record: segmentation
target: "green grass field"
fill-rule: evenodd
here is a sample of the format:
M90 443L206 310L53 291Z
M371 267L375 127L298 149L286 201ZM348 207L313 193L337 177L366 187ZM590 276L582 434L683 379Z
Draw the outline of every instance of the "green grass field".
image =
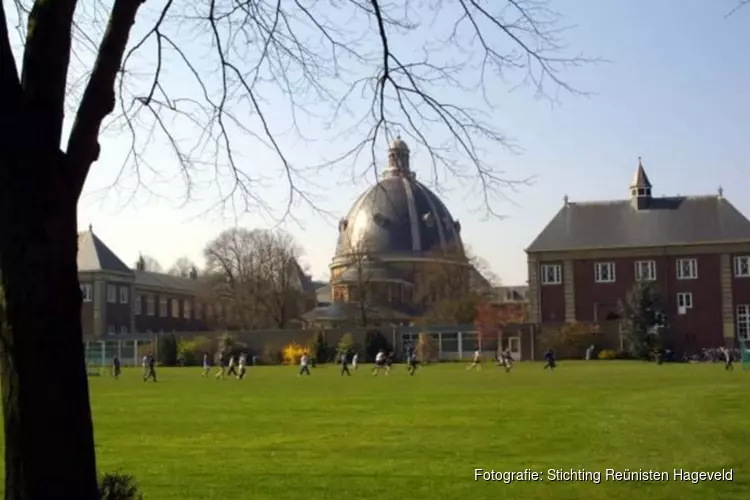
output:
M251 369L245 381L202 379L198 368L159 369L159 383L142 383L139 370L127 370L118 382L107 376L90 378L99 468L103 471L121 471L135 475L148 499L369 499L414 498L445 499L635 499L747 499L750 481L750 372L725 373L722 365L657 365L614 362L562 362L555 373L544 372L538 363L519 364L510 376L490 365L479 372L466 372L465 365L451 364L421 368L416 377L408 377L402 364L388 377L372 377L365 366L350 378L341 378L335 365L313 368L311 377L299 378L294 367L263 367ZM475 468L508 472L531 470L546 474L548 469L585 469L590 471L651 469L670 472L677 467L695 472L734 469L733 482L617 482L557 482L548 480L510 483L474 481Z

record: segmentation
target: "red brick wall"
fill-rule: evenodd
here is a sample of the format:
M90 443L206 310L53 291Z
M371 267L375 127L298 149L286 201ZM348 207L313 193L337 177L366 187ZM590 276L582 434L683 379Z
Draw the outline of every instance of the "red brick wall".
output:
M541 277L541 266L540 264L539 275L540 305L539 303L541 322L559 322L565 320L565 311L564 288L564 284L542 284ZM556 265L563 266L563 262L544 262L545 265ZM567 279L563 272L563 282Z

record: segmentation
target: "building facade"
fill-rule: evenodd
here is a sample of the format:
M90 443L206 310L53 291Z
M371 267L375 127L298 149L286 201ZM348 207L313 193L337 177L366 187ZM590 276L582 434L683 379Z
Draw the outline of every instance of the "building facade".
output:
M577 321L619 326L618 305L637 281L651 283L663 295L669 327L663 341L672 349L689 352L726 345L735 346L738 341L750 340L750 221L725 198L720 188L717 195L697 196L653 197L651 184L640 161L630 189L630 200L573 203L565 197L564 205L526 250L528 258L530 320L536 324L548 325Z
M187 278L146 271L141 260L133 270L123 263L94 233L90 226L88 231L80 233L78 239L78 272L83 300L81 314L84 338L89 339L122 337L164 332L201 331L206 329L206 307L200 298L200 286L196 269Z

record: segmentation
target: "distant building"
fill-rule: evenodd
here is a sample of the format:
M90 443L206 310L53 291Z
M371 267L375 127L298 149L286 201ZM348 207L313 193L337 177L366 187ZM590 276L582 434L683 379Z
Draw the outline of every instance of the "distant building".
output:
M134 270L124 264L111 249L100 240L89 225L89 230L78 234L78 274L83 298L82 315L83 334L85 338L112 337L140 333L151 333L181 331L198 331L206 329L204 318L204 305L196 299L199 294L199 280L195 269L188 278L147 271L139 263Z
M330 289L319 293L320 305L303 316L308 323L329 324L353 323L363 326L382 324L407 324L422 314L445 294L470 289L471 267L465 254L460 234L461 228L440 199L428 188L418 181L410 166L410 149L400 137L390 145L388 165L381 180L362 194L354 203L347 216L340 221L337 248L331 263Z
M564 205L526 250L528 259L530 316L532 322L544 325L574 321L594 322L606 326L619 325L618 304L637 281L651 282L664 296L670 328L664 340L669 348L691 351L723 345L735 346L738 340L750 340L750 221L725 198L720 188L717 195L658 197L652 195L652 186L640 161L634 179L629 187L630 199L598 202L572 202L565 197Z

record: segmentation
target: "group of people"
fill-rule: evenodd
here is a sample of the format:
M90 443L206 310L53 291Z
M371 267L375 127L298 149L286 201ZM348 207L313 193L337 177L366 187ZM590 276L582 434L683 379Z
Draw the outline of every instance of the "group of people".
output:
M223 352L218 354L216 361L217 363L217 371L215 374L215 379L224 379L228 376L235 376L239 381L243 379L247 371L247 354L241 353L237 358L233 355L228 356ZM203 377L206 378L210 375L211 367L210 359L208 354L204 354L203 361Z

